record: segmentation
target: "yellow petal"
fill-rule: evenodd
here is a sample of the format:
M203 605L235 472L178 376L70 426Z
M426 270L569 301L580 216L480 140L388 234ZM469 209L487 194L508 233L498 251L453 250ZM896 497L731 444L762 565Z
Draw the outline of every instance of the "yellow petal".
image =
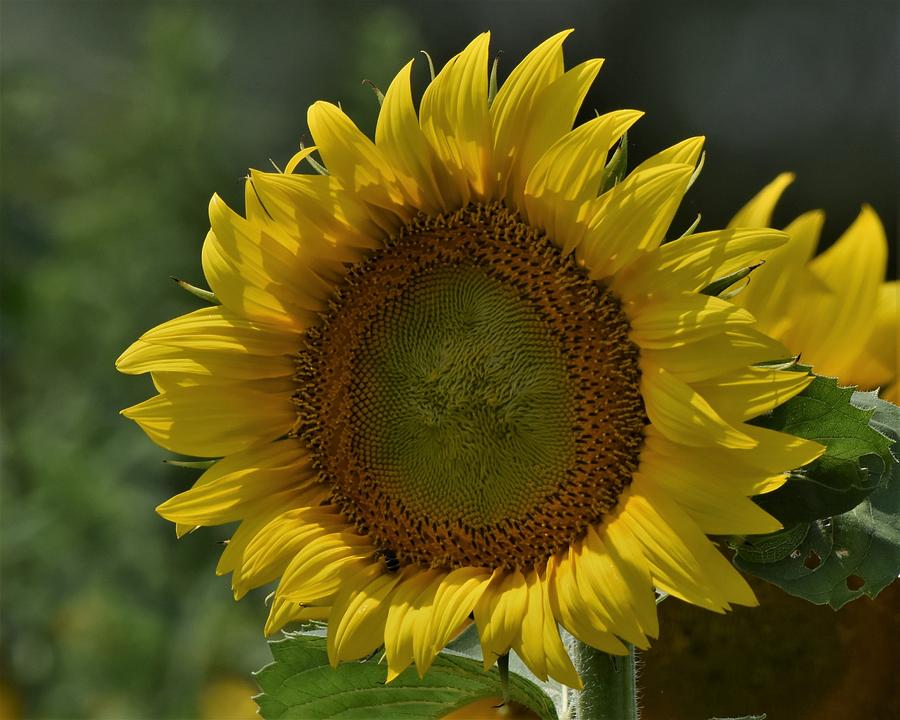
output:
M225 524L253 514L254 505L261 501L270 502L275 495L287 494L293 497L303 494L312 505L327 496L327 489L316 481L316 472L311 466L307 450L293 439L269 444L230 455L216 463L202 474L192 489L175 496L159 506L156 511L163 517L171 521L203 526Z
M900 282L894 281L880 285L875 312L875 321L873 330L864 350L852 371L844 380L850 383L859 385L863 390L886 386L894 382L898 374L898 346L900 346Z
M546 582L537 571L530 571L526 578L527 608L517 640L514 645L516 652L529 669L541 680L546 681L548 676L572 688L581 689L582 683L566 650L560 637L557 624L553 615Z
M534 115L534 108L538 97L544 89L563 74L564 66L562 43L573 30L564 30L547 39L528 54L513 70L498 92L490 108L494 148L494 162L499 178L499 196L506 195L507 181L527 139L527 131Z
M801 467L815 459L825 452L826 448L818 443L753 425L743 425L742 429L758 443L758 453L749 453L746 462L764 469L773 474Z
M716 297L691 293L682 293L635 305L628 310L632 328L630 336L641 348L660 349L679 347L708 337L734 325L752 325L756 320L750 313Z
M420 127L411 94L410 77L413 61L410 61L397 75L389 86L379 113L375 134L376 146L391 164L411 205L427 213L450 209L459 202L458 196L452 193L447 197L441 189L450 186L446 179L446 173L438 165L437 160Z
M612 596L611 600L618 602L623 609L630 604L641 631L650 638L656 638L660 635L655 596L649 565L638 544L617 517L607 521L598 534L609 557L624 580L629 593L622 592L617 596Z
M318 599L332 595L339 590L343 578L352 575L348 568L361 568L369 564L375 551L367 538L347 529L336 532L324 532L332 518L326 516L315 523L323 528L323 533L309 538L302 548L295 554L283 572L276 595L288 600L305 604L315 603Z
M631 587L619 567L594 529L589 526L585 538L573 546L572 560L579 589L586 602L601 619L607 628L638 647L647 648L649 644L633 608L641 601L634 598L635 593L644 592L649 599L654 597L648 574L644 582L635 587Z
M535 99L533 111L529 120L526 133L510 173L506 195L507 199L523 213L528 213L522 200L526 182L535 164L547 149L571 129L579 109L603 62L599 59L592 59L578 65L563 74L543 88Z
M270 636L291 622L328 621L330 607L326 606L318 606L310 607L304 606L277 598L274 598L272 603L264 631L265 636Z
M763 510L741 492L747 488L740 483L732 482L732 476L715 476L695 473L689 474L687 482L685 475L673 470L664 457L646 450L642 453L640 466L642 482L663 492L677 503L697 524L704 533L720 535L767 533L781 529L781 523Z
M276 497L276 502L262 507L255 514L244 519L228 541L215 569L216 575L224 575L230 572L240 571L246 549L249 543L262 528L278 515L285 511L301 505L289 503L280 503Z
M379 562L347 574L341 588L335 596L329 616L327 647L329 662L335 668L341 661L363 658L383 643L385 624L390 604L389 599L399 579L398 575L384 573L382 563Z
M150 373L154 385L158 392L163 393L202 386L209 388L215 386L222 392L227 392L236 384L240 384L245 390L285 396L291 394L296 388L296 382L292 376L284 375L277 377L242 379L228 375L227 372L237 372L227 364L220 366L222 374L213 374L199 373L204 366L195 366L171 364L163 367L182 368L162 371L154 370Z
M575 225L584 223L591 202L597 198L605 168L608 150L643 113L632 110L624 110L594 118L563 136L541 156L530 173L526 182L524 202L530 222L546 231L562 249L563 254L568 254L579 243L586 228L582 227L580 233L575 231Z
M698 392L724 417L744 421L765 414L801 392L811 383L814 377L806 373L775 370L766 368L747 367L725 375L691 384L693 388Z
M434 604L434 598L441 581L445 575L442 571L412 566L404 570L396 590L392 596L385 627L385 652L388 664L387 682L391 682L412 663L417 637L421 646L428 621L422 623L423 617Z
M574 564L570 552L548 558L548 585L551 608L554 615L562 626L579 640L610 654L624 655L628 653L627 648L609 631L607 626L597 615L580 590L576 581Z
M297 350L300 335L280 327L254 322L235 314L220 306L200 309L165 322L142 334L139 340L145 343L196 350L217 351L259 356L291 354Z
M661 368L653 368L642 363L641 387L647 414L652 424L669 439L690 446L701 447L716 445L731 448L753 448L757 443L742 431L730 424L717 413L702 396L689 385Z
M290 429L297 416L289 395L277 395L245 389L240 383L230 387L216 385L185 388L163 393L122 411L123 415L137 422L153 441L172 452L200 457L220 457L267 443L283 435Z
M426 89L420 105L420 122L422 130L437 156L448 169L465 205L471 198L485 200L492 194L494 186L491 157L492 145L490 119L487 102L488 81L487 72L489 33L482 33L469 44L464 51L450 60Z
M878 299L879 285L884 276L887 262L887 242L883 227L876 213L868 206L864 206L858 217L836 243L809 264L814 275L832 291L826 299L820 299L814 309L806 308L803 323L796 323L783 341L794 351L802 354L804 361L812 364L817 373L841 378L851 375L861 349L867 342L875 327L875 307Z
M652 156L633 169L633 173L671 164L687 164L691 166L696 166L706 139L702 136L696 136L684 140Z
M793 181L795 177L793 173L782 173L766 186L737 213L729 223L728 228L760 228L770 226L773 210L784 191Z
M323 508L305 508L293 509L280 514L268 523L250 540L245 550L242 565L233 575L232 584L236 600L244 596L250 589L272 582L280 577L292 559L307 543L311 538L324 534L338 531L346 527L346 522L338 513L326 514Z
M312 153L318 149L314 144L305 148L303 148L293 155L286 165L285 164L284 174L293 174L302 161L308 158ZM258 199L258 194L254 191L254 193ZM252 186L252 179L251 182L247 184ZM249 213L247 218L250 218ZM269 214L267 210L266 214Z
M389 163L373 142L359 130L350 118L338 107L328 102L318 101L309 108L307 118L310 131L330 173L347 189L367 202L392 211L407 220L415 212L410 208L406 207L400 185Z
M335 177L320 175L289 175L251 171L252 180L276 226L295 238L304 255L310 255L329 272L336 272L342 262L358 262L363 256L362 251L377 248L395 224L385 228L380 227L377 221L380 217L373 214L371 208L364 206L353 193L348 193Z
M474 614L479 631L485 671L489 669L499 657L507 653L520 632L520 628L527 610L527 590L524 576L518 570L510 571L500 569L495 571L490 583L475 605Z
M788 350L780 343L750 327L735 325L724 331L681 347L642 350L642 363L651 368L664 368L668 373L684 382L692 383L712 378L748 365L765 361L786 359L790 355Z
M272 220L259 195L252 178L247 177L244 184L244 215L250 223L260 226L266 226L271 224ZM298 158L297 163L304 157L310 154L316 148L312 147L302 151L293 157Z
M199 527L190 523L176 523L176 537L179 539L192 532Z
M164 345L137 340L117 360L116 366L119 371L130 374L138 374L152 371L170 373L194 374L214 377L218 379L253 379L291 376L295 372L293 359L286 355L250 355L244 352L198 349L187 349L173 345Z
M462 567L451 571L441 582L436 594L426 636L427 644L423 644L420 655L416 660L420 676L424 675L437 653L441 651L466 623L477 602L488 585L491 576L489 572L481 568Z
M660 292L660 278L665 276L665 285L671 292L698 291L715 281L749 265L756 264L788 240L788 236L780 231L765 229L736 230L732 229L693 234L667 243L639 258L611 279L612 288L626 301L637 300L650 294Z
M249 222L229 209L218 196L213 196L208 209L212 228L203 245L202 260L204 273L211 288L225 307L240 315L265 323L301 330L317 321L319 312L324 309L334 288L313 271L306 251L291 237L273 225L263 226Z
M698 452L693 448L670 441L653 426L647 426L645 434L645 445L640 462L657 460L657 466L665 468L672 481L685 485L703 484L715 479L739 495L749 496L765 492L784 483L784 473L814 460L825 450L822 446L813 442L785 434L745 425L742 429L759 443L757 449L737 450L714 447Z
M621 517L623 523L642 547L649 564L656 585L665 591L693 604L718 612L728 609L730 602L751 605L756 604L752 593L744 580L714 548L710 542L691 519L662 493L643 481L638 474L632 484L632 492L626 501Z
M576 250L576 257L587 269L592 279L600 279L612 275L633 259L637 252L654 248L660 243L685 192L694 167L679 163L654 167L638 172L633 172L623 181L595 201L595 208L583 241Z
M781 338L786 323L794 314L802 322L806 313L802 301L796 309L794 305L801 287L810 284L810 278L815 278L805 266L814 253L825 217L821 211L811 211L800 216L784 229L789 239L785 245L767 255L765 263L754 271L747 286L735 299L735 303L749 309L758 319L760 329L776 338ZM827 290L820 282L808 289L820 293Z

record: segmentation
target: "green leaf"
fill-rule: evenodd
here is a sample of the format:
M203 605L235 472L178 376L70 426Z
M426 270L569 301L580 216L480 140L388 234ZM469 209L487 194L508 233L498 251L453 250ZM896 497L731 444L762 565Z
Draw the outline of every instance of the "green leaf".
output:
M773 583L791 594L818 604L828 604L836 609L863 595L874 597L900 574L900 464L888 453L889 467L878 488L852 509L841 514L792 527L775 534L749 539L737 547L733 562L738 568ZM852 393L851 401L855 407L870 414L869 425L885 435L888 443L900 441L900 408L877 398L875 393Z
M754 424L818 442L827 447L825 454L809 465L792 473L787 483L777 490L756 498L756 502L786 526L841 514L854 508L880 485L893 462L890 450L891 441L869 422L875 407L859 407L850 402L854 394L852 389L840 387L834 379L817 376L805 391L769 414L754 420ZM809 371L806 367L797 365L796 370Z
M501 692L500 676L496 668L486 673L478 662L459 656L440 654L423 679L419 679L414 669L410 668L389 684L385 684L386 667L375 660L343 663L335 670L328 663L325 638L296 634L270 644L275 661L255 674L263 693L255 698L263 718L270 720L294 718L334 718L364 720L411 718L426 720L443 716L481 698L499 696ZM529 707L544 720L555 720L557 716L552 702L536 685L518 675L510 674L510 700Z
M770 534L746 537L741 539L743 544L739 546L741 559L748 562L764 564L775 563L789 557L807 537L809 530L809 524L801 523Z

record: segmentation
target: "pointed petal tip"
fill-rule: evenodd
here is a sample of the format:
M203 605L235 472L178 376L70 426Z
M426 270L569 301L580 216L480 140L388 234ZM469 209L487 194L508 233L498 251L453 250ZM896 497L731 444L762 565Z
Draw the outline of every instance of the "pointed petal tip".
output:
M173 497L160 504L155 508L155 512L164 519L171 522L181 522L177 517L177 513L172 512L172 505L175 498Z
M137 408L139 408L142 403L137 404L123 409L119 411L120 415L136 422Z
M786 171L781 173L775 178L775 182L783 183L787 185L794 182L796 178L796 174L791 171Z
M114 362L114 366L117 371L125 374L129 374L123 368L126 364L127 357L131 354L132 345L121 353Z

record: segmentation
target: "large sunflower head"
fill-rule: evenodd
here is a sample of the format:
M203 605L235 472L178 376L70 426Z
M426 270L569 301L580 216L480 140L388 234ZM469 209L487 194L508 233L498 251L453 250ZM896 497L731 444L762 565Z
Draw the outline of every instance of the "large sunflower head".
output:
M807 211L784 228L788 242L770 254L766 264L754 273L753 281L734 301L751 311L757 318L760 329L782 342L794 353L799 354L820 374L838 377L845 384L858 385L862 390L881 388L883 396L895 402L900 401L900 388L897 383L900 336L900 281L884 281L888 262L888 244L883 225L873 207L864 205L856 219L837 240L821 254L815 255L825 217L821 210ZM737 213L730 223L731 227L768 226L779 198L795 177L790 173L783 173L773 180Z
M564 71L561 33L541 44L516 67L494 97L488 97L488 34L480 35L433 78L415 111L407 64L386 91L373 143L335 104L317 102L307 116L316 147L301 151L283 173L251 172L243 217L213 197L202 268L219 304L175 319L144 334L117 362L124 373L150 372L160 394L126 411L158 444L178 454L218 458L193 487L158 508L183 533L197 526L240 522L217 570L232 573L235 595L278 580L266 632L301 619L327 620L332 663L364 656L384 644L390 679L414 662L422 674L448 641L474 620L487 666L513 648L537 676L581 685L559 635L559 626L607 653L625 653L624 640L643 648L658 633L653 588L715 611L756 602L747 585L705 535L770 532L780 525L748 498L781 485L787 472L820 454L817 444L745 424L806 387L807 376L752 365L789 355L782 346L754 329L752 314L701 290L783 244L784 234L761 228L694 233L663 244L671 220L696 171L703 139L688 139L646 160L620 182L611 182L607 155L641 113L629 110L600 115L573 129L574 117L601 64L594 59ZM317 149L327 174L296 174L298 163Z

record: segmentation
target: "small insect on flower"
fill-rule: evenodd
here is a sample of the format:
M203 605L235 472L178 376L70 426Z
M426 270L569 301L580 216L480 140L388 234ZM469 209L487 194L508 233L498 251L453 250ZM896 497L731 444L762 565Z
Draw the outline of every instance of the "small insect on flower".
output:
M384 563L385 570L390 573L395 573L399 571L400 567L400 562L395 552L388 548L380 548L375 551L374 557L376 560L381 559Z

